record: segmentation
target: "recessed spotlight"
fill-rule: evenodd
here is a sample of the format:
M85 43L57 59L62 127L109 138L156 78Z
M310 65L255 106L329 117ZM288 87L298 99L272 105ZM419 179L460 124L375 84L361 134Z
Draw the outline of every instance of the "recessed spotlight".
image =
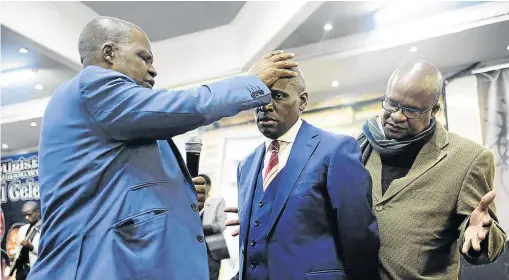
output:
M334 28L333 27L331 24L327 23L328 24L325 24L323 28L324 28L325 31L329 31Z
M31 124L29 124L33 127L36 127L37 125L37 123L35 122L31 122Z
M9 148L8 147L8 145L6 144L2 144L2 148L5 149Z
M506 50L509 50L509 44L506 48Z
M339 82L337 81L333 81L331 85L333 86L331 87L338 87L339 86Z
M23 54L27 54L28 52L29 51L25 48L21 48L20 47L19 52Z
M39 84L37 84L37 86L36 84L34 88L37 90L41 90L44 89L43 85Z
M410 52L417 52L418 51L417 47L413 46L411 47L410 48Z

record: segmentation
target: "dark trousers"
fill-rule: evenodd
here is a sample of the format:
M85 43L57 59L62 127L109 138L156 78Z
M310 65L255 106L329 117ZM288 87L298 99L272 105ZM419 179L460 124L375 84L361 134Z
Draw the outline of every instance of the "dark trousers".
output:
M27 277L30 270L29 267L24 265L23 268L17 269L16 272L16 280L26 280Z
M209 276L210 280L218 280L219 276L220 266L220 261L217 261L211 258L210 253L208 255L209 274Z

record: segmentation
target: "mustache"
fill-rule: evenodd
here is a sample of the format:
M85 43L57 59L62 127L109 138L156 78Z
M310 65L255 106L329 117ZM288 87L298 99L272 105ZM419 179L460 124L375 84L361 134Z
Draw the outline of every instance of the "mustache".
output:
M392 124L394 123L387 123L385 124L389 125L394 128L401 129L405 129L407 128L398 125Z
M275 119L266 115L256 115L257 122L258 121L276 121Z

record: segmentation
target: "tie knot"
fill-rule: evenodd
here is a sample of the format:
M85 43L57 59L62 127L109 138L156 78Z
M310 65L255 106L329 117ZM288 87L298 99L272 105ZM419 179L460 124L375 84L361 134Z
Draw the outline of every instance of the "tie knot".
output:
M272 151L275 151L277 153L279 149L279 141L275 140L273 140L270 145L269 149Z

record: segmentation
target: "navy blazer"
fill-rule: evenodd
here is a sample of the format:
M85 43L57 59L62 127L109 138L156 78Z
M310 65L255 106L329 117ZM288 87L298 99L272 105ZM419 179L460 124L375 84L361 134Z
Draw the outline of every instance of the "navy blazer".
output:
M309 279L332 280L353 279L374 280L379 279L378 270L378 257L379 243L377 222L372 210L371 177L360 161L360 149L355 139L348 136L336 135L317 128L304 121L298 133L286 165L279 176L281 176L269 223L266 252L270 279L285 279L300 280ZM265 146L263 143L239 165L237 176L239 191L240 245L240 279L243 279L244 261L243 251L247 243L247 235L254 190L259 170L263 165Z
M197 196L190 176L184 162L171 137L181 134L225 117L270 102L270 90L255 76L238 77L202 86L196 89L178 91L156 90L140 87L131 78L117 72L89 65L74 78L61 86L52 96L43 118L39 151L40 193L43 226L38 259L30 273L29 280L61 279L66 280L80 279L137 280L146 279L157 280L208 279L207 253L197 206Z

